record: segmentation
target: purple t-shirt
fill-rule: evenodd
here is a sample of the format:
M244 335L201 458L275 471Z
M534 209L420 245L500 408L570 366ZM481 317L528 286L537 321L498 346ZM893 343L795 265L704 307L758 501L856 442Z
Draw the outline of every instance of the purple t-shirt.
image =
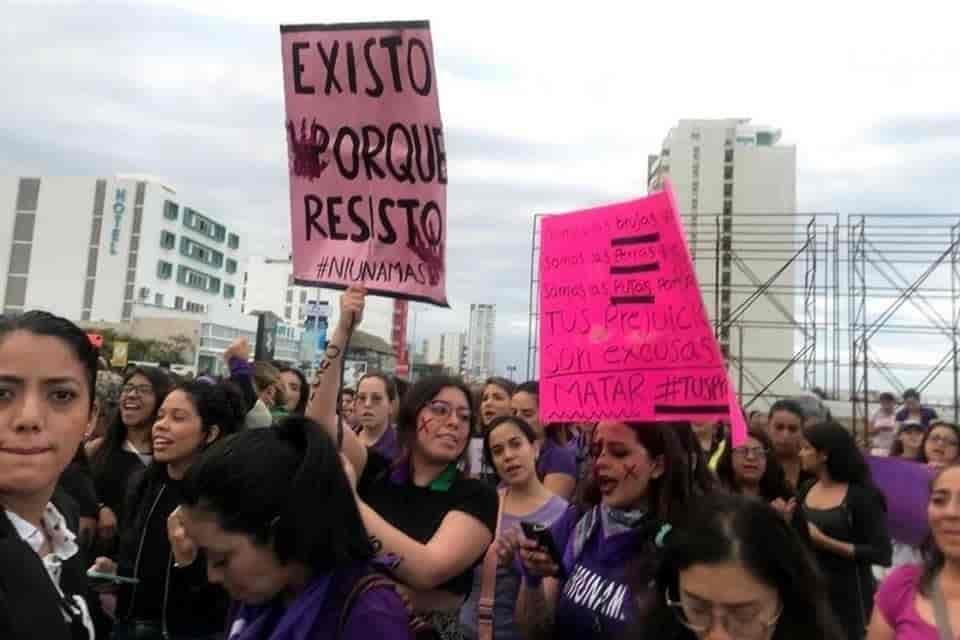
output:
M389 425L375 444L369 448L380 454L391 462L395 461L399 455L400 451L400 446L396 429L393 425Z
M233 611L226 640L255 640L270 637L277 631L279 635L316 640L365 640L369 638L383 638L387 640L408 640L410 636L408 610L397 592L392 588L384 586L371 587L358 595L352 603L341 634L338 635L338 626L348 597L361 573L354 569L342 571L328 579L329 587L310 587L287 607L280 605L276 600L264 605L240 605ZM325 578L317 578L315 586Z
M558 445L549 438L545 438L536 465L537 476L542 480L549 474L566 474L577 480L577 469L576 452L572 447Z
M498 567L496 575L494 602L494 639L499 640L522 640L523 636L514 621L514 612L521 579L521 571L516 561L511 567ZM499 531L500 536L508 531L520 528L520 521L527 521L550 526L566 512L568 505L567 501L558 496L552 496L541 508L532 513L521 516L503 513ZM472 640L478 637L477 616L477 608L480 596L482 577L482 565L474 571L473 587L470 596L461 608L460 617L461 630L468 639Z
M628 620L635 616L635 596L626 581L626 567L636 550L639 531L630 531L606 537L600 522L587 540L579 557L573 558L574 531L581 514L575 506L571 506L560 520L553 524L551 530L558 547L564 550L564 570L566 574L555 615L554 639L585 640L589 638L611 638L619 636Z
M935 626L925 621L918 615L914 602L917 594L917 581L922 571L921 565L903 565L891 572L882 582L875 596L875 604L886 622L894 630L897 640L938 640L940 636Z

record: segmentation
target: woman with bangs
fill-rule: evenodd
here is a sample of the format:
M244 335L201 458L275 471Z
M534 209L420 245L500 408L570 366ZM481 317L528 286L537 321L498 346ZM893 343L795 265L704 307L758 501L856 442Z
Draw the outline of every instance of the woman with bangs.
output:
M595 428L592 451L594 459L592 478L581 505L572 506L549 530L559 557L551 557L549 550L525 538L507 536L501 543L517 550L523 566L524 577L517 604L516 621L528 638L586 639L616 637L628 622L636 620L650 598L650 593L635 592L631 585L651 583L661 544L679 510L684 509L695 492L687 455L676 434L679 424L602 422Z
M358 508L375 550L392 558L392 574L404 585L415 612L444 612L446 625L469 594L473 579L472 573L494 538L498 505L496 491L482 481L468 477L458 468L466 453L476 415L469 388L458 378L439 376L424 378L413 385L404 397L398 413L397 432L401 452L394 463L373 450L368 450L351 430L337 425L335 413L343 351L349 334L362 320L365 290L352 288L342 296L340 319L320 367L321 374L307 414L326 426L340 443L355 479Z
M86 449L97 494L101 502L98 517L98 536L102 542L111 540L116 532L118 524L125 518L124 507L131 485L131 478L149 465L152 460L152 429L161 406L172 387L172 381L164 371L150 367L136 367L126 374L120 392L119 408L104 437L87 443Z

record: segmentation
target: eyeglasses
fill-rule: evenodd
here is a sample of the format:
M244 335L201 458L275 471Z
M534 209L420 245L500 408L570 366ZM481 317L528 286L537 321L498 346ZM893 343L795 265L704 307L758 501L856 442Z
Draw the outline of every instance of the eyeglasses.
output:
M765 459L769 452L765 447L752 447L745 446L741 447L733 448L733 454L743 458L750 458Z
M139 395L153 395L153 390L152 386L148 384L138 385L126 384L121 389L121 393L124 395L129 395L135 392Z
M933 443L947 446L951 446L955 447L960 446L960 442L956 439L941 435L937 434L935 435L931 435L927 440Z
M455 413L457 418L461 423L470 425L472 415L470 411L466 409L462 409L455 411L449 403L439 400L435 400L427 405L428 410L436 417L444 419L448 418Z
M743 640L749 640L765 638L776 625L783 610L782 604L778 604L776 613L767 621L759 619L755 611L735 611L721 607L720 624L729 636ZM715 613L718 607L712 603L707 602L695 603L686 601L682 594L680 601L671 600L668 587L664 593L666 603L672 610L681 624L695 633L702 634L709 632L717 621Z

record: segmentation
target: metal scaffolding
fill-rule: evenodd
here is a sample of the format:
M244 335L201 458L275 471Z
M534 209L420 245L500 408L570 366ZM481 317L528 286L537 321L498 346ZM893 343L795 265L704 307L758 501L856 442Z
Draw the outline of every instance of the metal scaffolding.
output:
M813 389L830 399L849 403L855 429L859 429L870 414L870 403L881 390L901 394L907 388L934 392L932 404L958 418L960 411L960 215L798 214L699 214L684 219L703 297L744 407L764 408L779 397ZM539 227L542 216L536 215L532 230L528 336L527 377L537 376ZM953 376L948 390L940 378Z

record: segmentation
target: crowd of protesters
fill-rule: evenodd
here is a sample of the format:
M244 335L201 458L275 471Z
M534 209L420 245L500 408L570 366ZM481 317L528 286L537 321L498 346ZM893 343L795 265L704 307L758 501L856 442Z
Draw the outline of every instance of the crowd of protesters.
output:
M908 391L899 410L893 395L882 395L864 447L813 397L778 400L767 412L749 412L747 440L736 443L725 424L708 422L552 424L541 421L538 384L495 378L471 387L458 377L434 376L411 383L371 370L351 389L341 388L343 361L351 333L363 320L365 291L351 288L341 298L341 312L314 380L284 363L251 362L249 344L238 338L224 353L225 376L182 379L158 368L135 367L112 373L84 332L67 320L39 311L0 318L0 595L0 639L293 640L348 638L543 639L552 638L908 639L956 638L960 614L960 433ZM867 453L931 468L927 542L921 545L892 544L887 499L872 478Z

